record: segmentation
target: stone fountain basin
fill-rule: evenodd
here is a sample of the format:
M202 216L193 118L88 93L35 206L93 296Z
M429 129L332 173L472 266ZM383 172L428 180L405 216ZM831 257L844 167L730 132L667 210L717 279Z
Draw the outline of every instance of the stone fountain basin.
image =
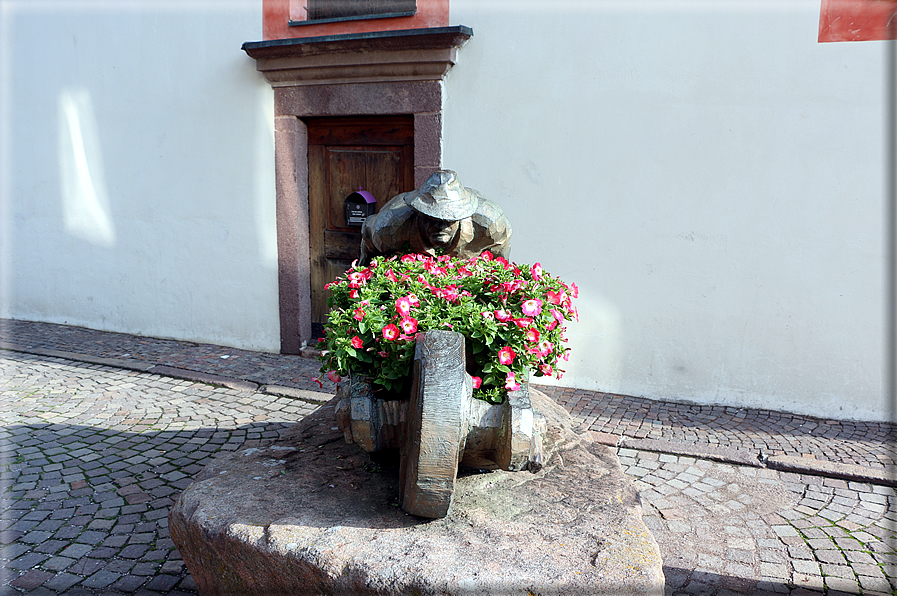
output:
M170 531L202 595L287 594L433 595L663 594L662 562L655 540L643 522L639 498L611 449L575 432L572 419L546 395L533 390L533 406L547 417L557 449L539 472L461 471L447 518L431 520L409 515L400 510L398 467L375 463L358 445L346 444L335 422L335 399L292 427L279 441L263 447L244 449L213 461L178 499L169 516Z

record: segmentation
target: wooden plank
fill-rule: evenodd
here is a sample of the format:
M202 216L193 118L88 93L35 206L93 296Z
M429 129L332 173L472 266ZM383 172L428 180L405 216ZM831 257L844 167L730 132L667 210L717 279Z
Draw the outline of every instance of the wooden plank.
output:
M360 117L312 118L304 119L308 128L308 144L318 144L331 146L348 145L365 145L369 146L382 145L413 145L414 139L414 131L413 116L409 115L387 117Z
M347 233L327 230L325 233L325 256L327 260L334 259L342 260L350 264L354 260L358 258L360 250L360 234Z
M327 280L324 234L326 228L324 204L325 182L326 170L324 156L324 146L309 146L309 225L310 259L311 319L313 323L324 323L327 313L325 284L331 280Z
M360 187L365 188L366 182L366 150L355 148L350 149L327 147L326 151L328 164L328 184L326 205L327 213L327 230L339 230L358 233L360 243L360 230L348 227L346 223L344 204L345 198Z

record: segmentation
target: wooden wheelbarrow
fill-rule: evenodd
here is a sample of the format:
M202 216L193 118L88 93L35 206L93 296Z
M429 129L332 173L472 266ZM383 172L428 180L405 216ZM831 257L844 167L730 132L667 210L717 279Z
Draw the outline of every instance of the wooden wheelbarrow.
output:
M408 399L384 400L375 396L370 383L352 376L344 380L338 386L337 422L347 442L357 444L370 453L392 448L399 449L401 508L408 513L429 518L445 518L450 508L459 466L477 469L500 469L510 471L539 470L545 456L542 445L546 427L545 418L531 407L528 383L521 383L521 390L509 392L503 404L492 405L472 397L472 379L465 369L465 341L463 335L450 331L429 331L417 335L413 371L413 384Z

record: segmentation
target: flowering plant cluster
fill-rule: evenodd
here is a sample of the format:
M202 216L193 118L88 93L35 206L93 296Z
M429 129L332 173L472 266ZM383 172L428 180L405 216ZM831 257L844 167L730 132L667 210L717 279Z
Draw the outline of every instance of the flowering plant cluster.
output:
M517 390L530 370L536 377L555 375L559 380L563 373L559 366L569 355L564 334L566 321L579 318L571 300L579 294L575 284L568 285L544 271L538 263L532 266L517 265L487 252L469 259L416 254L374 258L368 267L353 265L346 273L325 287L333 292L328 301L331 309L323 338L319 340L321 371L336 382L349 373L367 377L376 386L390 392L401 391L409 378L415 347L415 333L433 330L453 330L465 336L469 372L473 378L475 398L499 404L508 390Z

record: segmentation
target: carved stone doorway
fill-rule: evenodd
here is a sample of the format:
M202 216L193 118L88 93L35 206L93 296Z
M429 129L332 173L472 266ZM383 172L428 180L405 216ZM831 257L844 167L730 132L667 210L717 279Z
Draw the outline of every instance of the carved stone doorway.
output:
M281 353L296 354L317 338L312 332L313 318L321 316L313 308L313 294L318 297L318 281L312 282L316 247L323 246L326 255L327 243L313 241L313 236L328 230L315 216L310 201L314 174L311 165L317 158L328 160L326 149L322 158L317 148L315 126L326 118L403 117L413 128L411 144L396 143L404 157L411 153L411 165L406 160L399 169L413 178L411 183L382 182L385 187L401 188L393 194L420 186L432 172L441 167L443 78L456 61L456 52L473 33L467 26L446 27L340 35L303 39L288 39L246 43L242 48L253 58L274 89L275 113L275 150ZM344 145L333 147L330 158L361 159ZM322 268L327 278L326 267L347 265L343 251ZM347 188L324 191L333 200ZM343 234L337 215L332 232ZM376 143L353 146L377 147ZM381 151L371 148L366 153ZM374 187L379 182L366 182Z

